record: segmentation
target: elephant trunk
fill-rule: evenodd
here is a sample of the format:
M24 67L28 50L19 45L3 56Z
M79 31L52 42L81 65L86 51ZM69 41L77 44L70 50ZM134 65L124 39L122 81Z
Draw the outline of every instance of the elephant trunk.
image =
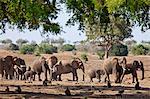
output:
M124 77L126 69L125 68L121 68L123 69L122 74L121 78L120 76L121 80L120 78L120 83L121 83Z
M143 63L144 62L140 61L140 65L142 72L142 81L144 78L144 68Z

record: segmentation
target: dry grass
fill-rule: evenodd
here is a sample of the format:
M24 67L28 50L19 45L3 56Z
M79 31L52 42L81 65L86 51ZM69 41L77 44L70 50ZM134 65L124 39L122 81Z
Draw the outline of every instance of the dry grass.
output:
M47 86L42 86L42 82L36 81L32 83L25 83L24 81L10 80L1 80L0 83L0 98L49 98L87 98L85 97L94 98L140 98L138 99L145 98L150 98L150 56L128 56L127 58L128 62L132 62L134 60L139 60L143 61L145 69L145 79L140 81L141 90L134 90L134 84L131 83L131 75L126 75L123 83L121 84L115 84L112 82L112 85L115 86L111 88L107 88L105 83L98 83L96 79L95 78L93 83L90 83L89 80L88 76L86 76L86 80L85 82L81 81L82 79L82 71L78 69L79 82L74 82L69 80L72 80L72 74L66 74L62 75L62 82L56 81L53 82ZM32 63L37 57L33 55L23 55L16 52L1 50L0 51L0 56L4 56L11 55L23 58L25 60L27 65L31 65ZM98 66L101 68L102 61L98 59L98 56L90 54L88 54L89 61L85 64L85 68L87 73L91 68L94 68ZM78 52L75 56L70 52L59 52L61 53L52 54L56 56L57 56L59 60L70 60L74 57L80 57L81 53L82 52ZM23 92L21 94L15 93L14 92L15 88L16 85L20 85L22 89ZM64 92L67 87L70 89L73 96L65 96ZM10 86L11 90L12 91L8 93L4 92L6 86ZM125 91L123 95L118 95L118 90L121 90L119 89L124 89ZM141 73L142 72L138 71L139 80L141 77ZM47 57L53 56L51 55L41 55ZM113 82L113 77L112 75L111 79Z

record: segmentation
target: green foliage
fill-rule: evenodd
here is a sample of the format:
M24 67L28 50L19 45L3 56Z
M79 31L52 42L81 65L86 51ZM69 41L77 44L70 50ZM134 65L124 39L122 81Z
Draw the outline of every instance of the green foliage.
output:
M89 23L91 25L96 23L94 22L101 21L99 22L98 22L104 29L108 27L107 25L108 25L107 23L111 22L111 17L114 17L115 19L122 18L130 27L136 24L137 22L140 27L141 25L141 30L144 31L149 29L149 9L150 1L148 0L64 0L69 11L67 12L73 12L73 16L68 20L68 24L74 25L78 21L80 25L79 29L84 29L85 27L85 23Z
M134 46L131 51L133 53L131 54L138 55L144 55L148 54L149 49L141 44Z
M44 54L48 54L57 53L57 47L54 46L47 43L41 43L38 47L39 52Z
M21 31L25 30L26 29L32 30L36 30L40 28L41 29L43 30L43 34L48 33L52 33L57 34L61 32L59 24L53 21L54 20L58 17L57 16L59 9L58 7L59 1L53 0L0 0L0 14L1 12L0 21L0 28L2 31L2 33L5 33L5 29L7 22L12 28L12 29L16 27Z
M84 62L88 61L88 58L86 53L82 53L84 54L81 54L81 59L85 61Z
M99 58L100 59L104 59L104 55L105 55L104 51L100 50L96 52L98 53L97 54Z
M37 56L41 56L40 53L38 46L37 46L34 52L34 55Z
M66 44L62 46L61 50L64 51L71 51L75 50L75 46L70 44Z
M25 44L21 46L20 49L19 49L21 54L33 54L36 48L37 47L30 45L32 44Z
M128 47L126 45L120 44L117 44L113 45L111 50L110 53L112 56L127 56L128 54Z

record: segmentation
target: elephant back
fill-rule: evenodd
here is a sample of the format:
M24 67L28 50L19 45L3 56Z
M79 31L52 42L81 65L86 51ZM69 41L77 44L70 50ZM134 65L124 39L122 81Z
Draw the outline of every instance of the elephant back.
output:
M114 58L112 59L105 59L103 63L103 67L106 73L108 74L112 74L113 72L117 72L116 71L117 66L119 66L118 58Z

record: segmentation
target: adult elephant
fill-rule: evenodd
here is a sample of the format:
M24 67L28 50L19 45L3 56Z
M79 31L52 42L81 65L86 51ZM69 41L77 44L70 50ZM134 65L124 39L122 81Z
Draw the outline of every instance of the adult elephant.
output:
M133 63L127 63L127 61L125 57L123 57L122 61L119 63L122 65L123 69L123 73L121 78L121 82L123 80L124 76L124 75L128 74L132 74L132 83L134 83L134 79L136 79L136 82L138 82L137 71L137 69L140 69L142 72L142 76L141 80L145 79L144 78L144 69L143 62L141 61L134 60Z
M5 57L1 57L0 60L0 70L1 68L0 73L3 75L1 76L6 78L6 79L10 78L8 79L12 79L14 75L14 71L13 62L13 56L7 56Z
M27 66L26 65L24 60L20 58L16 57L13 58L13 63L16 76L16 77L19 81L20 78L22 81L23 77L23 76L26 71Z
M38 80L41 81L42 81L40 76L42 72L44 72L44 76L45 76L44 80L47 81L48 80L47 77L47 72L49 71L50 74L50 70L47 62L45 57L40 57L40 58L34 61L31 67L31 70L34 72L38 75ZM34 74L33 80L35 80L35 76Z
M74 58L71 62L60 61L56 64L54 66L55 72L53 72L53 77L56 78L57 78L58 75L59 77L59 81L61 81L61 74L63 74L72 73L73 75L73 81L76 81L74 80L78 81L77 69L82 69L83 73L83 82L84 80L84 73L85 75L84 65L82 61L78 58Z
M54 74L51 72L54 72L54 65L58 62L58 58L56 56L52 56L46 60L49 66L50 70L49 72L50 76L50 80L55 79L57 78L51 78L55 76L51 76Z
M110 81L110 77L109 76L110 74L114 74L115 76L115 83L120 83L120 81L121 83L120 78L123 72L123 70L122 66L119 65L119 63L118 58L115 58L111 59L105 59L103 64L104 72L105 72L104 76L105 82L107 77L109 83Z

